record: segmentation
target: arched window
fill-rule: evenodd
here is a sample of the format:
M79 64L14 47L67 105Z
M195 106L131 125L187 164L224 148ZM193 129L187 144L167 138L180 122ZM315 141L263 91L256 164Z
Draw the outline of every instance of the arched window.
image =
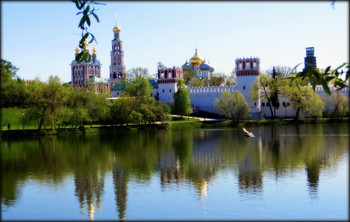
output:
M115 71L113 74L113 78L117 78L117 75Z
M265 105L265 103L263 101L262 104L261 104L263 108Z
M247 87L243 86L243 90L247 89L245 88Z

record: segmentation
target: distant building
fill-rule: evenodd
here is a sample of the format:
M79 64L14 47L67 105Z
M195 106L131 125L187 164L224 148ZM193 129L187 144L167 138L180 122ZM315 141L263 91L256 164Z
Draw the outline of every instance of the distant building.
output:
M314 55L314 47L307 47L306 50L306 57L304 59L304 71L307 70L308 67L311 67L315 69L317 68L316 61L316 57Z
M89 88L89 84L92 83L94 84L92 80L91 79L101 78L101 65L102 65L98 59L97 61L97 56L95 47L92 50L92 58L90 62L82 62L78 63L75 59L76 57L80 52L81 51L77 48L76 47L74 60L71 63L71 83L74 87ZM88 52L89 51L87 42L85 42L84 47L84 51ZM97 78L92 78L95 77Z

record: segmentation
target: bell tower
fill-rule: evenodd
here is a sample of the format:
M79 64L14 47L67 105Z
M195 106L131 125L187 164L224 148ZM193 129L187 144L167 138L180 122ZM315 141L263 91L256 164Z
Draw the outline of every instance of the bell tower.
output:
M109 84L110 88L113 88L120 81L121 81L125 79L125 73L124 56L124 52L122 46L122 42L120 39L120 34L121 28L116 24L117 25L113 28L114 38L112 41L112 49L110 53L111 59L111 63L109 67L110 71Z

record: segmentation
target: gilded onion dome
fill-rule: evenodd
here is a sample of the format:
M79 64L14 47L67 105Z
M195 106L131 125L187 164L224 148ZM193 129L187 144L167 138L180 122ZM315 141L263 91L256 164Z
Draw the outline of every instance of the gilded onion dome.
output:
M89 48L88 47L89 45L86 39L85 40L83 46L84 44L84 52L89 52Z
M189 63L193 66L198 66L203 63L204 60L198 55L198 49L194 49L196 50L195 54L189 61Z
M95 46L92 50L92 54L96 54L96 51Z
M116 23L116 25L113 29L114 34L115 33L119 33L121 30L121 29Z

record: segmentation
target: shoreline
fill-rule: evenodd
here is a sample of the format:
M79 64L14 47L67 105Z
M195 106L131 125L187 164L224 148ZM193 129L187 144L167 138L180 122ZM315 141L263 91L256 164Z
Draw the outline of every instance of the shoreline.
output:
M349 117L344 117L346 118L338 119L320 118L316 119L306 118L297 120L291 119L276 119L272 120L268 119L260 120L241 120L234 124L231 120L205 121L186 121L172 122L170 121L161 123L142 125L104 126L93 126L95 127L88 126L77 128L69 128L58 130L60 131L45 129L40 130L34 129L26 129L4 130L0 131L0 138L2 139L24 137L37 137L53 135L85 134L92 133L112 133L116 131L132 131L155 130L173 130L192 129L199 128L197 129L216 128L234 128L246 126L262 126L285 125L314 124L349 123ZM193 117L184 116L184 119Z

